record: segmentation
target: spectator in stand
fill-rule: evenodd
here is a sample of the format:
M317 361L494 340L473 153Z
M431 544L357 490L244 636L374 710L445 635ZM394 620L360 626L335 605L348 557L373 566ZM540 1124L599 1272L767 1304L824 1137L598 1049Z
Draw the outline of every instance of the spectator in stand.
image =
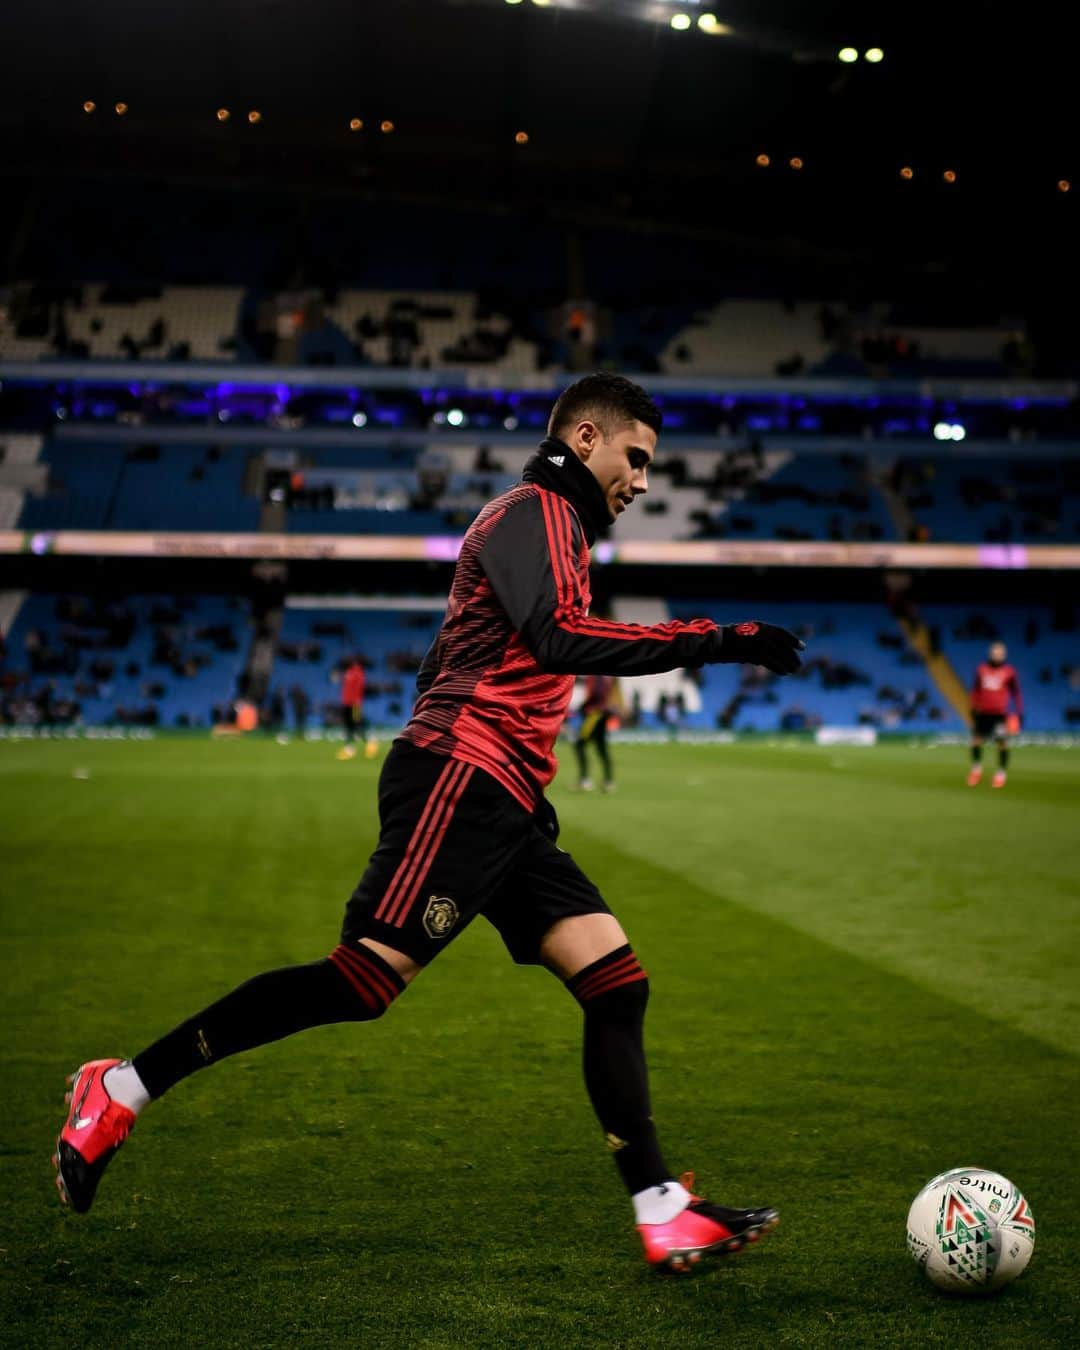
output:
M336 753L339 760L353 759L356 754L355 738L357 729L361 730L365 738L365 757L374 758L378 745L369 734L369 728L363 710L366 679L363 666L358 657L354 656L350 659L341 676L340 700L345 738L345 745Z

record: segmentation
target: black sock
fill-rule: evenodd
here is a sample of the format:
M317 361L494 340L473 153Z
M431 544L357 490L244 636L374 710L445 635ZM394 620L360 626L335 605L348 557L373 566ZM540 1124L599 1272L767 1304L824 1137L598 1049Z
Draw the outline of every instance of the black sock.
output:
M1005 746L999 746L998 755L998 759L999 769L1004 770L1007 768L1009 757L1009 749Z
M195 1071L228 1056L282 1038L311 1027L339 1022L371 1020L380 1016L406 986L398 973L367 946L338 946L327 959L264 973L251 979L170 1032L134 1058L132 1063L151 1098L156 1098Z
M643 1042L643 1025L649 990L647 976L627 944L581 970L566 985L584 1009L584 1069L587 1091L627 1190L632 1195L671 1179L672 1175L663 1162L651 1113L647 1070Z
M982 744L972 744L970 748L971 750L971 758L973 763L980 763L982 758Z

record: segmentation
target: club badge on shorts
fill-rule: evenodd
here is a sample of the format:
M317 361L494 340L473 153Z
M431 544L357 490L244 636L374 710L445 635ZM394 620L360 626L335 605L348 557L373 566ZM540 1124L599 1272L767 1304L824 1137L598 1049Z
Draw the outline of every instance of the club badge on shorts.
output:
M436 939L445 938L455 926L460 916L456 903L448 897L431 896L424 911L423 920L424 927L429 937Z

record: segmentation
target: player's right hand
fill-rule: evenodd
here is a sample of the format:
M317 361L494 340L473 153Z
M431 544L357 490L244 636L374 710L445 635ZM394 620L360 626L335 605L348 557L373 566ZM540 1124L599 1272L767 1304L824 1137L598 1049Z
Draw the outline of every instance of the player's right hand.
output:
M714 659L722 663L745 663L763 666L774 673L783 675L792 674L801 667L801 659L798 653L805 649L805 643L794 634L784 628L759 621L749 621L737 624L721 626L719 630L720 642L719 655Z

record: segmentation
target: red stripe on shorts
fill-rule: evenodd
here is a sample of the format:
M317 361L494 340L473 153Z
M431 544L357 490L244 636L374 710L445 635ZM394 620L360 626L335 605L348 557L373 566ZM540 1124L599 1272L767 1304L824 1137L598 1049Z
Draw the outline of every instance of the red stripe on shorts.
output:
M464 771L449 789L451 795L441 808L437 819L433 819L430 826L433 836L419 868L409 882L409 890L399 902L395 914L387 921L399 928L403 926L429 871L452 819L456 807L475 771L473 765L463 765Z

